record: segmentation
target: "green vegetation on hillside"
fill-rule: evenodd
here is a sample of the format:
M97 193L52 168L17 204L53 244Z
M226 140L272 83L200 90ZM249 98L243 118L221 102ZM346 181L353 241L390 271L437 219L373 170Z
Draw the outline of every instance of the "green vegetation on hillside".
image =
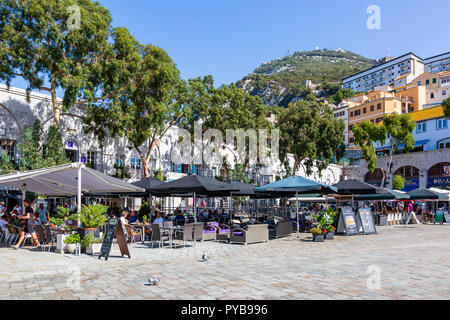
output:
M317 85L316 90L323 90L323 94L328 97L337 94L340 88L340 81L344 78L373 66L374 61L348 51L340 50L328 50L318 50L302 52L295 52L293 55L278 59L264 64L258 68L251 74L237 82L238 87L242 88L251 94L260 96L265 102L272 105L276 104L285 107L291 102L305 99L312 98L313 90L302 85L303 80L311 80L313 84ZM333 103L348 95L345 93L332 98Z

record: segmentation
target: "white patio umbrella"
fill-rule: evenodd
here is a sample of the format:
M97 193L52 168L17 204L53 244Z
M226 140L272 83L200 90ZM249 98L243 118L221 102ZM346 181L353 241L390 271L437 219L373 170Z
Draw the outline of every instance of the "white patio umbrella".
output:
M77 210L79 215L81 211L81 199L82 193L122 193L145 192L145 190L131 184L86 167L83 163L72 163L58 166L28 171L20 172L0 176L0 184L4 184L22 190L23 194L27 191L31 191L40 195L49 196L77 196Z

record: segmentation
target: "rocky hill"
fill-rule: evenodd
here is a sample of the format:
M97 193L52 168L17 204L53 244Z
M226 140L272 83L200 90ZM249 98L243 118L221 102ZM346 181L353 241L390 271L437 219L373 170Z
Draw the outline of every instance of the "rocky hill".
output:
M324 49L311 51L297 52L285 57L264 63L250 74L241 80L237 82L237 86L243 89L251 94L260 96L267 104L272 105L287 106L289 102L294 102L300 99L319 97L327 97L327 92L323 90L323 85L332 83L339 84L341 79L374 66L375 61L349 51L341 49L335 50Z

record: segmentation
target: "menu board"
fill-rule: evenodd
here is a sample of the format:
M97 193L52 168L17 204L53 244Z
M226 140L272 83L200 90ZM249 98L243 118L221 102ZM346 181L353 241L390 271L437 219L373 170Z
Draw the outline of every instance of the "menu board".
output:
M345 235L359 235L359 229L356 220L354 212L352 207L342 207L341 209L341 213L339 217L338 229L338 233L345 233Z
M445 221L447 224L450 224L450 216L448 211L444 211L443 215L444 213L444 217Z
M369 208L360 208L358 211L358 217L360 220L362 228L363 233L367 235L370 234L375 234L377 233L375 225L373 219L371 211Z
M126 241L123 231L122 224L118 219L114 218L115 219L110 219L106 227L106 231L102 246L100 251L99 258L104 257L107 261L111 250L114 237L116 237L119 245L122 256L126 253L130 259L130 255Z

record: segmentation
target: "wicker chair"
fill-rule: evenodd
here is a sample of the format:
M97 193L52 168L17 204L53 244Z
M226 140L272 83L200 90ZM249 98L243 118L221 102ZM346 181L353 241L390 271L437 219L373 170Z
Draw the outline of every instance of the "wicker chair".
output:
M132 243L137 242L135 241L140 241L141 236L140 232L130 225L128 224L125 226L128 236L129 239L128 240Z
M194 224L186 224L184 225L183 236L183 241L184 247L186 246L186 242L189 241L194 241L193 232L194 228Z
M164 236L161 232L160 225L158 224L152 224L151 229L152 227L152 249L153 247L155 242L157 241L159 242L159 246L161 249L161 242L164 246L164 241L170 241L170 240L169 236L165 235Z
M294 232L293 228L292 223L291 221L281 221L274 225L268 225L269 227L269 237L272 238L277 238L289 236Z
M248 225L247 230L240 228L233 228L230 232L230 243L238 243L246 245L248 244L260 242L268 242L269 238L268 225L266 224L259 224L257 225Z

